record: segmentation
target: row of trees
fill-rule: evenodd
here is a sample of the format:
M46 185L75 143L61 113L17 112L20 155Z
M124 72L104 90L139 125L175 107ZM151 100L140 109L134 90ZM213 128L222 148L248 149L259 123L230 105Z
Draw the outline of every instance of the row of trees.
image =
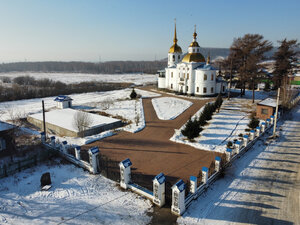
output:
M47 72L64 72L85 73L104 74L127 73L140 73L142 72L155 74L159 70L165 68L166 61L110 61L108 62L95 63L87 62L28 62L6 63L0 64L0 72L24 71Z
M233 73L237 74L239 81L238 85L241 87L241 96L245 94L246 85L253 90L253 104L255 99L255 93L254 91L256 86L261 80L266 79L265 74L265 65L261 62L266 59L266 54L273 49L272 43L264 38L262 35L256 34L247 34L242 37L235 38L231 46L229 55L227 59L218 63L224 69L229 72L230 78L230 87L232 80L232 75ZM287 96L288 75L292 74L294 63L297 59L297 54L299 54L299 43L295 40L289 40L285 39L277 42L280 44L272 58L275 60L275 68L272 79L275 88L282 87L286 91L282 96ZM228 97L230 99L230 92Z
M3 86L0 85L0 102L7 101L36 98L46 97L58 95L66 95L76 93L81 93L97 91L105 91L116 90L126 88L132 85L131 83L112 83L94 82L96 81L89 82L85 82L70 84L66 84L58 81L54 81L47 79L37 80L32 77L18 77L13 80L12 86L7 85Z
M220 108L222 104L223 100L222 101L222 96L219 94L215 102L213 103L207 103L204 108L199 117L195 117L192 121L191 117L183 130L181 130L182 135L186 136L189 140L193 140L194 138L199 136L199 133L204 129L202 128L212 117L213 113L217 110L219 111Z

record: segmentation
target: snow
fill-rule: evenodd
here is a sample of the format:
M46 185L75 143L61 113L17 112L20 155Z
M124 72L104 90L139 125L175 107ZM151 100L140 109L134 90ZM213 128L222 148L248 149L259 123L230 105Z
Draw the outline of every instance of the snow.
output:
M92 81L103 82L110 82L117 83L121 82L128 83L133 83L137 85L143 85L149 83L153 83L157 82L157 76L152 74L142 74L138 73L134 74L99 74L77 73L55 73L35 72L13 72L9 73L1 73L0 77L5 77L5 76L9 77L13 79L13 78L21 76L30 76L36 79L42 79L47 78L55 81L59 81L68 84L84 82Z
M146 224L150 222L150 218L147 214L150 210L151 205L150 201L146 200L139 196L133 193L120 191L114 182L99 175L91 175L81 169L74 166L49 161L33 168L28 169L9 177L1 179L0 186L0 224L56 224L60 223L73 224ZM40 176L47 171L51 173L52 187L47 191L40 191Z
M64 128L71 131L78 132L78 128L74 124L74 119L76 115L76 113L80 112L80 111L69 108L65 109L62 109L54 110L45 113L45 119L47 123ZM90 113L86 113L87 117L90 118L91 123L88 128L94 128L102 126L107 124L114 123L120 121L120 120L99 115ZM43 113L40 113L31 115L29 116L31 117L41 121L43 120Z
M212 151L224 153L226 150L226 145L228 141L233 142L234 139L238 139L240 134L245 133L245 129L248 129L248 126L250 113L256 109L256 104L252 104L252 91L246 91L246 95L242 98L232 98L229 102L228 100L224 100L219 113L214 113L211 120L203 127L203 131L201 132L199 137L195 138L195 142L191 142L186 139L186 137L181 134L181 130L186 126L184 124L180 129L176 129L173 136L169 139L175 142L189 145L202 150ZM266 98L271 93L260 91L256 91L257 102L259 101L258 99ZM199 117L201 113L204 108L204 106L191 118Z
M300 124L300 106L292 117L294 121L286 121L281 127L282 132L279 139L266 145L262 143L266 141L266 136L257 142L253 147L237 160L233 162L231 166L226 169L224 177L218 180L204 193L195 201L191 205L183 215L177 219L178 224L210 224L214 225L227 224L293 224L295 223L279 220L277 220L277 216L281 216L289 221L293 220L293 216L299 216L297 209L294 214L288 210L287 205L292 204L291 199L297 196L293 197L291 193L292 189L297 190L297 185L291 185L296 183L297 172L299 168L296 162L298 153L294 150L298 149L296 132ZM285 173L285 171L292 171L293 174ZM281 170L279 166L290 170ZM289 134L291 139L286 139ZM286 146L288 141L291 146ZM290 180L286 180L290 175ZM294 204L298 204L296 200Z
M137 132L141 130L145 127L144 111L141 99L137 101L128 99L132 89L128 88L126 89L103 92L94 92L68 95L73 99L73 109L82 109L88 111L102 111L110 114L113 116L120 116L132 123L129 124L121 129L130 132ZM42 106L41 101L44 100L46 110L50 110L55 109L56 103L54 100L56 96L51 97L4 102L0 103L0 111L2 112L1 119L4 120L11 120L11 114L20 115L24 117L28 115L42 112ZM56 136L56 138L62 141L66 140L71 145L81 145L95 141L114 134L112 131L111 131L83 138L60 137ZM158 97L162 95L153 92L142 90L136 88L135 90L137 94L143 98ZM37 133L26 128L26 132L35 134ZM139 120L137 126L136 124L135 118L138 114Z
M0 121L0 131L3 131L8 130L13 128L13 125Z
M160 120L172 120L174 119L182 113L193 104L192 102L185 100L177 98L171 97L163 97L159 98L156 98L152 99L152 103L157 115Z
M275 107L276 107L276 99L268 98L265 99L257 103L260 105L268 106Z

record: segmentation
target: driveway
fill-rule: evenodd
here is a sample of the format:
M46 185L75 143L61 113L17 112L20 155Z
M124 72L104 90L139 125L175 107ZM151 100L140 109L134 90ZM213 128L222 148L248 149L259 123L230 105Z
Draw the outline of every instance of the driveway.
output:
M109 137L82 147L83 149L87 149L93 146L98 146L102 154L115 161L119 162L129 157L133 164L132 167L132 173L136 173L145 175L149 177L148 181L151 186L153 177L162 172L169 177L167 179L173 183L178 179L183 179L187 181L191 175L197 176L203 166L209 166L215 156L221 154L197 149L190 146L173 142L169 140L174 133L174 129L178 129L207 102L213 99L200 100L196 99L187 99L194 104L174 120L162 120L158 119L150 98L148 99L143 99L143 103L145 116L146 126L143 130L137 133L131 133L123 131L114 136ZM162 97L171 96L163 93Z

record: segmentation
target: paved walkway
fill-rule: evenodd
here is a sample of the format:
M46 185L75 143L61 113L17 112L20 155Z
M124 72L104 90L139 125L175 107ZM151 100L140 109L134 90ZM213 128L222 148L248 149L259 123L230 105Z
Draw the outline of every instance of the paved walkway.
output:
M197 175L203 166L208 166L218 153L217 153L196 149L190 146L173 142L169 140L174 133L174 129L178 129L209 100L188 99L194 104L182 114L175 119L166 121L162 120L159 120L154 109L150 97L150 99L143 99L143 103L145 115L146 127L141 131L137 133L131 133L123 131L118 134L90 144L82 147L86 150L92 146L99 146L101 153L113 160L117 161L121 161L129 157L133 164L132 168L132 172L148 175L150 184L152 178L156 175L161 172L168 176L169 181L174 182L180 178L187 181L191 175ZM169 96L171 95L164 94L161 96Z

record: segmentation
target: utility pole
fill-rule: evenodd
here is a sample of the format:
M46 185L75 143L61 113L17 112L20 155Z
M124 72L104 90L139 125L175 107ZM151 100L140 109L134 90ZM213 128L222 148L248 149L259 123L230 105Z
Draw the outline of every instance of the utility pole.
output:
M276 128L277 122L278 110L279 100L280 92L280 88L278 88L277 99L276 108L274 122L273 133L273 137L277 136L276 135Z
M45 117L45 113L44 100L42 100L42 104L43 118L43 127L45 135L46 138L46 126Z
M228 100L230 100L230 94L232 79L232 72L233 62L233 58L231 58L230 74L230 76L229 88L228 95Z

